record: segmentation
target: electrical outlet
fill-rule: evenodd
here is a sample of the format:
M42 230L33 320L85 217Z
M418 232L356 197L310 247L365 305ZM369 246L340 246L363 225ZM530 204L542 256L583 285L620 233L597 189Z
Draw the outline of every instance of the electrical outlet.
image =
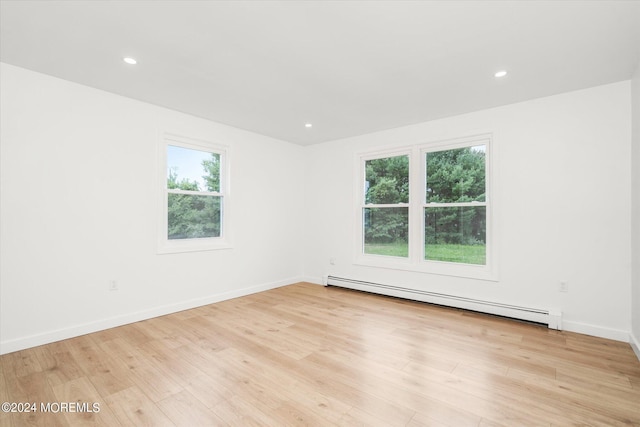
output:
M568 292L568 282L566 281L560 281L558 290L560 291L558 292Z
M109 290L112 291L117 291L118 289L118 282L115 280L109 280L108 285Z

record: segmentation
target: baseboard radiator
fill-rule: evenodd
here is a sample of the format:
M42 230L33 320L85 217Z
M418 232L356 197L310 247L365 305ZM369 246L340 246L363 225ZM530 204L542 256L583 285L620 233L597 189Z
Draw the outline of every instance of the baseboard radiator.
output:
M329 286L334 286L369 292L446 306L491 314L548 325L550 329L562 330L562 317L560 312L556 311L511 305L462 297L395 286L334 276L326 276L323 284Z

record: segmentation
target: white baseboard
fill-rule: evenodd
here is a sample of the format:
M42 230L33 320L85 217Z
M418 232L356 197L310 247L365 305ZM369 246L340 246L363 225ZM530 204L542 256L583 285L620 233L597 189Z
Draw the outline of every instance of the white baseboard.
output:
M552 327L550 322L550 328L557 329L603 338L624 342L630 342L630 335L629 331L604 327L561 319L561 327ZM408 292L396 289L384 289L382 292L374 287L365 285L350 284L346 287L382 294L380 295L386 295L431 303L440 304L447 306L453 306L448 299L442 302L431 296L425 297ZM478 305L474 306L471 304L456 303L455 308L467 309L492 314L503 315L507 317L516 317L509 314L496 311L489 311L484 305ZM326 285L327 281L327 275L322 279L322 283ZM333 282L341 280L338 278L333 278ZM526 319L536 321L535 319Z
M640 361L640 341L633 333L629 333L629 341L631 346L639 361Z
M563 320L563 330L582 334L624 342L629 342L630 338L630 333L626 330L615 329L577 322Z
M147 310L140 311L105 319L41 333L11 340L0 341L0 354L5 354L74 337L144 320L169 314L218 302L288 285L306 280L300 277L280 281L261 284L231 291L224 292L204 297L162 306Z
M303 281L307 283L315 284L319 285L323 285L323 281L322 277L306 276L305 276L301 278L301 281Z
M323 277L302 276L284 280L262 284L216 294L205 297L162 306L151 309L59 329L10 340L0 341L0 354L5 354L41 345L136 322L214 303L300 282L305 282L319 285L323 285ZM626 331L563 320L563 330L625 342L629 342L640 361L640 340L632 334Z

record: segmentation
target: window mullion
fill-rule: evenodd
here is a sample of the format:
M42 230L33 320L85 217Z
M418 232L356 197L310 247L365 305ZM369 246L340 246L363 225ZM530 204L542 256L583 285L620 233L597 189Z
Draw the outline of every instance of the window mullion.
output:
M365 205L362 205L363 208L405 208L409 206L409 203L393 203L381 204L369 203Z
M441 207L478 207L487 206L487 202L460 202L440 203L436 203L430 202L432 203L423 203L423 207L427 208L432 207L432 208Z
M411 152L409 174L410 192L410 196L409 200L410 204L409 219L409 255L411 263L417 264L420 260L422 256L423 240L425 238L420 236L424 234L420 229L423 229L421 217L421 207L424 197L424 184L421 179L423 175L423 170L420 151L418 147L414 147Z
M167 189L167 192L173 194L183 194L192 195L211 196L215 196L219 197L223 196L223 194L219 192L196 191L191 190L173 189Z

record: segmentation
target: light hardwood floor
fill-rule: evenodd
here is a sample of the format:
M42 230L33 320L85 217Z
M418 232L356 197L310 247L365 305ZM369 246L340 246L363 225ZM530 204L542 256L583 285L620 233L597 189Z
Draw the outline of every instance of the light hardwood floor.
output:
M66 402L99 403L99 413L0 413L0 426L40 425L173 426L235 425L240 426L336 425L409 426L557 426L584 425L599 426L640 425L640 363L628 344L554 330L511 320L342 289L306 284L297 284L1 356L0 401L47 403Z

